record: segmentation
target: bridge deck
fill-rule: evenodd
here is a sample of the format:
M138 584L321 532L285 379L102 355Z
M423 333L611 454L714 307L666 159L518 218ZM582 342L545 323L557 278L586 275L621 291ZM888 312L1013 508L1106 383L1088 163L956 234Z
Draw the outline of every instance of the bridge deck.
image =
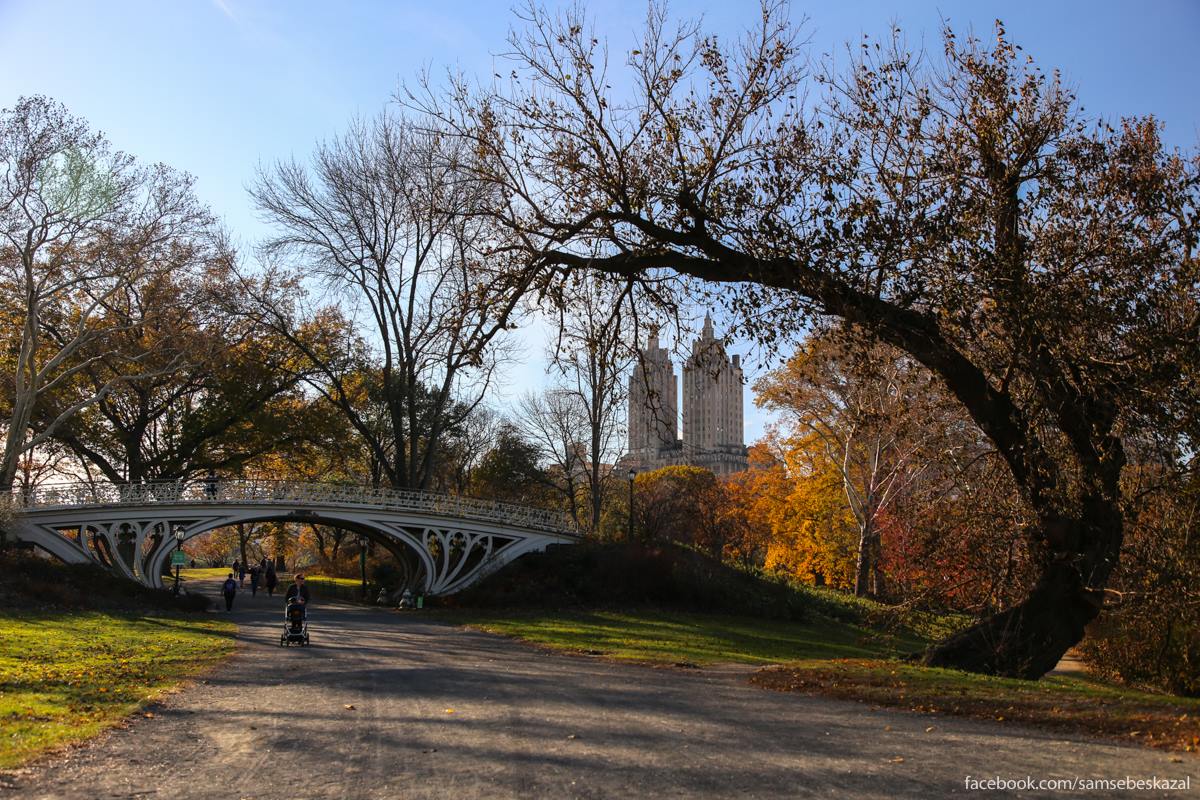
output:
M569 535L579 535L568 514L489 500L427 492L346 484L266 480L222 480L214 483L165 482L129 485L78 483L42 487L30 492L13 494L13 503L17 513L71 508L192 503L200 505L261 503L274 505L323 506L330 505L368 507L389 511L404 511L493 522L516 527Z

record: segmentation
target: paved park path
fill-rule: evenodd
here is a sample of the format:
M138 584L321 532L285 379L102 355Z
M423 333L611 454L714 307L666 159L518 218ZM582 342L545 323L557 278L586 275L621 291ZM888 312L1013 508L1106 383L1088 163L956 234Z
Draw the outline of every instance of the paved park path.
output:
M771 692L747 685L748 669L655 669L545 653L502 638L429 622L419 615L319 603L311 614L312 648L279 648L281 600L240 595L233 616L240 626L238 655L207 680L170 697L150 719L141 718L91 744L0 779L0 798L278 798L285 800L316 798L771 798L779 797L932 798L978 794L964 790L964 776L1045 777L1192 777L1192 787L1200 787L1200 759L1172 763L1166 753L1083 740L1002 724L873 710L859 704ZM1184 797L1187 793L1142 792L1126 795ZM1090 793L1023 794L1027 796L1096 796Z

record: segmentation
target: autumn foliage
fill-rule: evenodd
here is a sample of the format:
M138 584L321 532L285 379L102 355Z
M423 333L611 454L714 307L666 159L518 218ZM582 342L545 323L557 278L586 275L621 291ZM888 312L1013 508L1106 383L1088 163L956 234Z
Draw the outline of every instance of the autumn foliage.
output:
M873 368L854 376L853 343L828 329L826 342L813 340L759 383L758 401L781 413L770 433L749 449L749 470L720 479L701 469L675 466L637 476L634 535L646 541L679 541L739 565L813 585L854 590L868 535L878 537L873 594L886 601L984 616L1014 607L1036 581L1036 543L1024 534L1030 520L1004 463L945 397L940 385L909 364L898 371L901 353L872 347ZM1081 651L1097 671L1124 682L1187 694L1200 693L1200 571L1200 538L1194 534L1200 503L1200 481L1149 439L1140 446L1123 482L1125 524L1130 531L1104 614L1091 626ZM920 401L896 403L905 385L920 388ZM861 411L871 405L886 409L885 418ZM883 488L883 498L861 503ZM903 369L914 373L898 380Z

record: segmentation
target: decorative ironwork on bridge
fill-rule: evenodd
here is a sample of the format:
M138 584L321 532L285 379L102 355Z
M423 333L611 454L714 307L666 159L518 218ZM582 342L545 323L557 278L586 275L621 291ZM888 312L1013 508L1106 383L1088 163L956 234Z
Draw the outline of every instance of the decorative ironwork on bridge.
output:
M416 560L415 586L431 594L451 594L527 552L545 549L548 544L575 543L580 537L565 514L507 503L425 492L343 484L260 480L222 480L196 483L172 482L123 485L84 483L49 486L13 495L16 537L33 544L70 563L93 562L151 586L162 586L165 562L178 542L221 527L257 521L281 520L346 528L369 536L403 558L406 553Z

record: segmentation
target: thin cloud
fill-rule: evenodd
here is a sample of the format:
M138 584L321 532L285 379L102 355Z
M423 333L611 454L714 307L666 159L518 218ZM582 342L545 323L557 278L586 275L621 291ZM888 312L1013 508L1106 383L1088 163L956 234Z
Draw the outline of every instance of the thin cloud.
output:
M236 21L236 16L229 4L224 0L212 0L213 5L214 5L231 20Z

